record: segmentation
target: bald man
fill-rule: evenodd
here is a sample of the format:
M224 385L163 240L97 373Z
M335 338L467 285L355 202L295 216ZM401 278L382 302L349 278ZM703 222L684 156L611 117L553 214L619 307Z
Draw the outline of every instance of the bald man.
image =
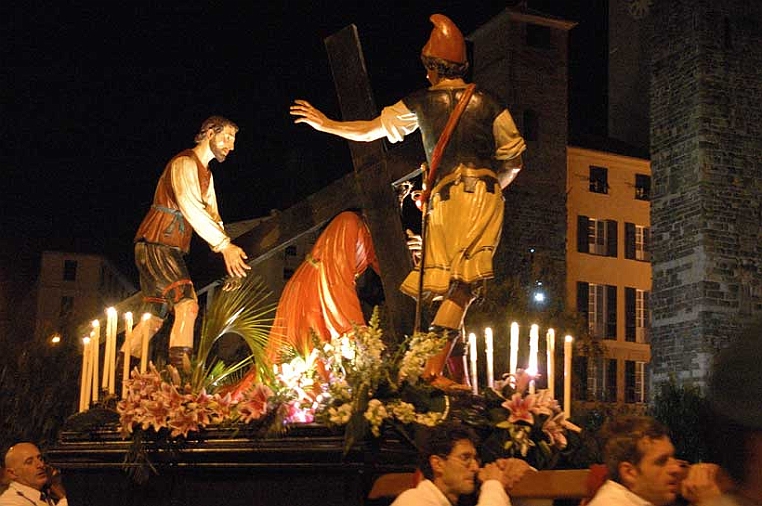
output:
M8 488L0 497L0 506L28 506L32 505L43 506L55 505L60 506L68 506L65 490L61 482L60 473L46 464L37 446L31 443L22 442L15 445L7 451L4 462L6 474L11 480Z

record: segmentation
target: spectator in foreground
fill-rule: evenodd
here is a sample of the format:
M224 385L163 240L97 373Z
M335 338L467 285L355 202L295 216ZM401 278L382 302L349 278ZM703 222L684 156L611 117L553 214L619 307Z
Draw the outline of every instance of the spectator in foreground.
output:
M60 472L56 469L46 464L37 446L31 443L21 442L10 448L5 456L5 472L10 481L7 489L0 496L0 506L27 506L31 505L44 506L68 506L65 490L62 483Z
M502 459L480 467L476 446L477 438L471 430L463 426L455 424L443 424L434 428L426 445L419 455L420 461L419 465L424 478L415 488L407 490L397 497L391 506L441 506L445 504L457 504L461 496L469 495L475 492L479 482L478 499L479 506L511 506L508 493L524 474L532 469L525 461L517 459Z

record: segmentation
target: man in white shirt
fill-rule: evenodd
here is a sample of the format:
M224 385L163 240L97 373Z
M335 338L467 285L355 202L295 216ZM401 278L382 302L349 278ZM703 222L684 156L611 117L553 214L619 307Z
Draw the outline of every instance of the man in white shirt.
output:
M152 318L140 321L132 333L138 337L146 329L150 339L160 329L169 310L174 310L175 316L169 339L169 362L179 368L192 353L194 324L198 311L197 297L183 257L189 252L191 237L194 231L207 242L213 251L222 254L228 274L232 277L244 277L249 267L245 261L247 256L241 248L233 244L225 231L218 210L213 177L208 164L213 158L222 163L233 149L238 126L227 118L212 116L204 121L195 139L196 146L180 153L170 160L159 179L152 203L135 236L135 261L139 272L142 296ZM140 354L140 343L132 343L131 352L134 357Z
M668 430L664 425L650 417L642 416L624 416L613 420L607 425L608 436L604 451L604 459L608 469L609 477L587 506L663 506L674 502L679 492L684 471L681 461L675 458L675 449L668 435Z
M478 506L510 506L510 500L506 490L510 490L531 468L525 461L517 459L501 459L480 468L476 445L476 437L472 431L465 426L454 424L443 424L434 428L420 457L419 467L425 479L418 484L416 488L407 490L397 497L391 506L455 506L461 496L474 493L477 487L477 478L481 485L478 492Z
M43 506L68 506L65 489L62 484L59 472L46 464L37 446L31 443L22 442L17 444L10 448L6 454L4 463L6 472L11 481L7 490L0 497L0 506L28 506L32 505Z

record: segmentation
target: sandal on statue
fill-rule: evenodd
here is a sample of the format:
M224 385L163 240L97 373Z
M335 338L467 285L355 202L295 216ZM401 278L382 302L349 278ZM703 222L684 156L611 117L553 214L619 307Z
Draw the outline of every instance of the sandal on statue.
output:
M451 379L441 375L437 375L429 380L428 384L434 388L447 393L471 393L471 386L459 383Z

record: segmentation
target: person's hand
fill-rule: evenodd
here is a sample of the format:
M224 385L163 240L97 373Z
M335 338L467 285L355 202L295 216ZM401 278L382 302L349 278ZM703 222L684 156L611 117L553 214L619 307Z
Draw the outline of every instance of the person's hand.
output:
M290 114L297 117L294 121L294 123L305 123L318 130L322 130L322 127L327 123L328 119L321 111L317 109L304 99L296 99L290 108Z
M252 269L245 261L248 257L242 249L230 242L221 252L225 262L227 273L232 277L237 277L241 278L246 276L246 271Z
M485 465L479 472L479 480L483 482L489 479L495 479L501 482L504 487L509 491L525 476L527 472L537 471L525 461L520 459L510 458L508 459L499 459L492 463Z
M478 472L478 478L481 483L483 483L489 480L497 480L502 482L503 471L499 466L498 462L493 462L483 466Z
M499 459L498 464L502 470L502 478L501 480L505 487L509 492L528 472L536 472L536 469L531 466L524 460L513 458L507 459Z
M57 502L66 496L66 492L62 482L62 479L60 470L49 465L46 468L46 473L48 477L48 493L56 503Z
M407 242L407 246L410 251L412 255L414 265L417 266L419 265L421 259L422 243L422 238L419 234L415 234L410 230L406 228Z
M681 496L693 504L699 505L711 499L719 496L722 492L719 486L718 478L719 466L711 463L699 463L691 466L688 470L687 477L681 482Z

